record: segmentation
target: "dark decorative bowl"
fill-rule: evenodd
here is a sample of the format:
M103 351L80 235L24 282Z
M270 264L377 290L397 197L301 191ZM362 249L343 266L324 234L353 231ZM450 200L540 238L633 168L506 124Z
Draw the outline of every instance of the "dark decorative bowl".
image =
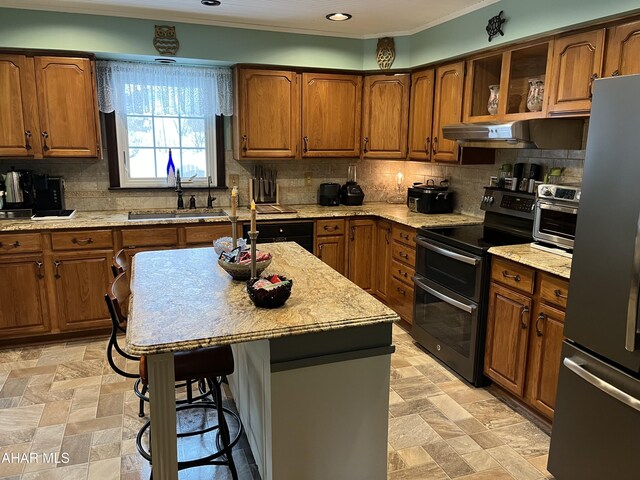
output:
M293 281L281 275L277 275L280 280L289 280L288 284L268 290L262 289L254 289L253 284L257 282L261 278L252 278L247 281L247 291L250 298L256 307L271 309L281 307L286 301L290 297Z

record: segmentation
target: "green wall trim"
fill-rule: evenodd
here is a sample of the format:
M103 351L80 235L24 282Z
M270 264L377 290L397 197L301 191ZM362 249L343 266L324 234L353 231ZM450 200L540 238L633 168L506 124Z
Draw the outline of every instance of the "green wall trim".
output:
M640 11L640 0L502 0L499 2L409 36L395 37L396 57L393 69L404 69L437 62L503 44L613 16ZM375 58L377 39L366 40L180 23L175 23L178 38L180 42L179 59L184 62L226 64L247 63L354 70L378 70ZM0 48L52 49L95 52L98 57L138 59L158 56L152 44L154 25L171 22L107 16L0 8ZM503 9L507 22L504 26L505 35L488 42L485 27L488 19Z

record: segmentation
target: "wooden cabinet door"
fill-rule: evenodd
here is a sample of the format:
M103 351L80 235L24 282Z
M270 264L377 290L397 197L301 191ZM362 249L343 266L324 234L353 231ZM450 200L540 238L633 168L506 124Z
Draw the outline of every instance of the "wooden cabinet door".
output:
M457 162L459 149L456 141L445 139L442 132L442 127L447 124L460 123L462 119L462 113L464 78L464 62L440 66L435 70L435 94L433 116L432 147L432 161Z
M35 77L33 59L20 55L0 54L0 126L0 156L23 157L32 157L36 155L41 156L35 82Z
M609 30L605 58L605 68L602 76L612 76L636 74L640 74L640 20L633 22L616 26Z
M537 303L532 318L533 325L531 331L530 354L528 365L527 384L527 400L538 410L551 419L553 418L561 359L561 354L565 314L561 311L541 303Z
M484 371L486 375L507 390L519 396L523 396L524 392L525 373L531 306L531 299L527 297L500 286L491 282L489 303L486 346Z
M97 157L99 153L99 133L95 85L92 60L85 58L57 57L42 56L34 58L36 77L38 105L40 121L43 157Z
M375 262L376 226L374 220L352 220L349 222L348 235L348 271L347 277L356 284L366 291L372 293L375 287Z
M363 105L363 148L363 154L364 158L391 159L404 159L407 155L408 109L409 103L410 77L407 73L395 75L376 75L366 76L364 80Z
M362 90L362 77L358 75L350 75L315 73L302 73L302 157L359 157L360 151L361 104Z
M554 43L554 51L552 59L551 76L547 83L548 95L548 114L552 116L565 115L583 115L589 112L591 107L592 84L594 80L602 75L602 68L605 32L604 28L593 31L557 38Z
M375 288L374 292L376 296L383 300L387 300L391 275L391 223L384 220L377 220L376 237L375 260L377 264L375 271Z
M435 73L433 69L423 71L414 73L411 77L411 91L410 106L409 129L408 152L409 158L416 160L431 161L431 149L433 118L434 88L434 77Z
M110 325L109 314L104 300L104 296L113 277L111 267L113 251L103 251L89 252L71 252L56 254L52 257L54 283L57 302L58 320L58 327L62 330L79 330L91 328L106 327Z
M316 256L335 270L344 275L345 269L345 239L344 235L337 235L333 236L324 236L316 238L315 248Z
M0 336L5 337L44 333L50 330L49 318L46 300L45 280L43 259L42 255L16 256L11 255L0 259L0 277L2 281L2 288L0 288Z
M300 133L300 87L297 73L285 71L245 69L238 69L236 73L236 106L237 112L234 118L234 152L236 158L295 158L299 156L298 144Z

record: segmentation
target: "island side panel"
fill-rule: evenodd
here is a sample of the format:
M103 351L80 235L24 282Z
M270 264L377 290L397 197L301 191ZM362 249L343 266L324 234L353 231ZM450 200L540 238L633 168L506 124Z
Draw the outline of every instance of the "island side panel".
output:
M387 476L387 456L390 353L371 357L276 372L271 374L272 462L272 478L280 480L385 480Z

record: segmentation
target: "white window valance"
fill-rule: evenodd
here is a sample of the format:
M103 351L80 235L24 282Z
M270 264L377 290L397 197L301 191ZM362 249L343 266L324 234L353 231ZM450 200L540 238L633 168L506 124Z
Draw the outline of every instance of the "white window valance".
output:
M144 114L194 116L233 115L232 77L231 69L222 67L199 67L114 61L97 61L98 102L100 111L107 113L115 111L120 114Z

